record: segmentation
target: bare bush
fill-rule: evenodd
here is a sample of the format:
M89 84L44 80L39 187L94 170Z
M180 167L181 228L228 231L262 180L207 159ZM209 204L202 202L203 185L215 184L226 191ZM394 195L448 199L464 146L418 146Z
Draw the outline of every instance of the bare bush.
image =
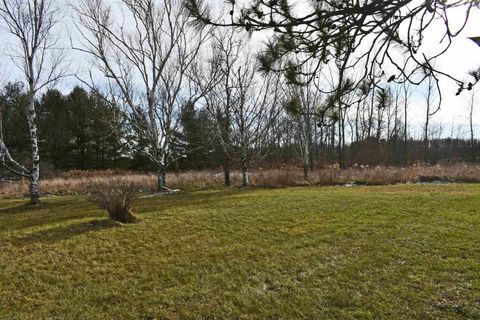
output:
M126 178L117 178L119 177L106 180L97 180L91 181L88 187L88 198L99 205L101 209L106 210L112 220L124 223L133 223L137 221L136 217L132 213L133 202L135 194L138 193L139 185L130 179Z

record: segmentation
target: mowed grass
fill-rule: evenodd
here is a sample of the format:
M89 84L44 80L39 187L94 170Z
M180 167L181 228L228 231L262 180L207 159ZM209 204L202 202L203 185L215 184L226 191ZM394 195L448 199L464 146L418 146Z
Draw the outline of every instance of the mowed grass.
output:
M432 186L337 187L258 190L217 190L142 199L136 202L136 214L142 221L131 226L110 222L104 213L81 197L59 197L45 198L40 208L25 206L23 199L2 199L0 206L0 319L360 319L480 319L480 185L458 185Z

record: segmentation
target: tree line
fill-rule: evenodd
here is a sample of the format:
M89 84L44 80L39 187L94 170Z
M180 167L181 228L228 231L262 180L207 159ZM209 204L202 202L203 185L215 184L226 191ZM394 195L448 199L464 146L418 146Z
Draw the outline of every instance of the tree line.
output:
M249 168L256 164L301 163L306 177L316 165L338 164L342 168L355 164L407 164L419 160L427 162L468 158L474 161L477 147L473 132L473 98L470 116L470 142L434 139L430 122L441 106L440 75L449 78L458 85L458 95L464 90L471 90L480 77L477 71L471 73L472 82L464 83L444 73L434 66L434 56L419 62L416 52L422 45L422 41L412 36L405 42L398 31L402 23L409 25L409 33L420 16L419 38L428 29L428 18L446 18L445 9L465 7L466 20L475 4L471 1L460 1L452 5L434 1L409 6L410 1L395 1L391 3L366 2L363 9L354 1L319 1L313 15L296 19L287 0L257 3L238 12L235 1L225 18L230 23L220 23L212 18L203 2L171 0L123 0L114 6L105 0L80 0L71 5L76 32L69 49L77 51L89 62L89 70L82 74L73 71L59 26L61 8L53 0L2 0L0 6L1 27L11 36L13 43L11 58L22 73L23 81L7 83L3 88L0 103L0 159L5 170L11 174L29 179L32 203L39 203L40 163L59 169L127 168L157 171L158 191L167 190L166 169L223 167L226 185L230 185L230 172L234 167L242 170L244 187L249 185ZM426 86L424 133L420 142L413 139L408 114L413 85ZM274 33L263 50L256 50L246 34L270 28ZM76 78L80 85L67 94L55 89L61 79L71 76ZM451 41L461 30L453 31L447 22L445 33ZM370 44L363 54L358 40ZM403 56L405 62L401 67L396 58ZM444 159L438 154L448 154L452 158Z
M381 92L374 100L374 104L364 102L351 106L340 118L335 112L325 115L307 111L315 107L312 97L305 99L305 106L290 106L291 101L278 101L278 109L259 108L261 114L248 125L250 130L258 132L258 136L249 137L249 141L243 141L237 111L227 109L233 104L215 104L213 111L201 104L185 104L182 109L178 135L183 143L174 152L183 155L171 164L170 170L202 170L223 167L228 185L229 170L249 167L244 162L246 158L255 166L277 167L284 165L302 166L306 176L316 168L337 164L347 167L358 165L407 165L418 162L434 163L445 162L477 162L480 154L480 146L472 128L470 139L463 137L441 138L438 133L427 134L428 144L426 150L424 139L410 135L404 136L405 130L403 97L399 104L379 102L386 99ZM49 89L34 102L38 113L39 143L44 171L116 169L153 171L156 166L144 155L149 142L131 127L120 106L98 92L77 86L65 94L57 89ZM0 137L8 146L14 158L27 163L30 150L28 126L25 120L26 91L22 83L17 82L6 84L0 91ZM468 111L468 116L476 104L472 104ZM270 111L270 118L262 113ZM251 142L256 146L247 148ZM231 138L226 138L229 130ZM244 183L248 185L248 177ZM271 131L266 133L262 129Z

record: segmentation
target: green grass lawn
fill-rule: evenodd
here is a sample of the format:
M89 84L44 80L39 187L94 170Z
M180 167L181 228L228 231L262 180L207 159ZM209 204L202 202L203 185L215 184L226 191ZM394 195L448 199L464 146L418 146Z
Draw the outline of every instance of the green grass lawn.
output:
M81 197L47 197L40 208L25 206L25 199L2 199L0 203L0 319L354 319L480 319L480 185L406 186L302 188L264 190L214 190L137 200L135 213L142 221L131 226L110 222L104 213Z

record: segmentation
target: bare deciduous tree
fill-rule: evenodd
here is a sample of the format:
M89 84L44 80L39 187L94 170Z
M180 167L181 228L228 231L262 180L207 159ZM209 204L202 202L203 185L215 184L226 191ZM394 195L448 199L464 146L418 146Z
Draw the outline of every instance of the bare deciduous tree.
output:
M477 102L476 97L477 93L476 91L478 90L472 90L470 94L468 108L469 132L470 138L471 157L471 161L475 161L476 159L474 149L475 149L474 130L474 117L475 107Z
M166 190L165 170L175 157L182 156L177 147L181 148L181 113L185 104L193 103L201 97L203 93L196 90L196 87L189 84L189 73L199 55L201 47L208 39L207 28L202 28L194 33L187 23L188 18L179 0L120 0L120 6L125 19L117 23L113 8L103 0L81 0L75 8L78 16L78 26L83 36L83 47L77 49L87 53L93 57L98 68L109 81L125 107L131 123L144 139L148 140L147 156L156 164L158 176L158 191Z
M217 130L217 139L221 145L223 153L223 166L226 186L230 185L230 166L233 161L240 162L242 169L242 187L249 187L249 163L263 158L268 152L270 141L275 139L279 132L273 129L275 122L279 121L281 109L279 99L282 84L278 76L268 76L262 79L258 71L258 66L248 52L247 43L236 36L234 30L224 34L215 33L212 45L212 58L207 73L208 77L200 73L196 77L198 85L208 92L204 98L206 109L215 123ZM214 82L210 81L211 77L218 77Z
M4 143L0 139L0 160L9 170L29 179L30 183L30 196L32 204L39 204L40 188L39 184L40 174L40 155L38 145L37 111L35 107L35 98L37 93L47 86L53 84L66 74L62 62L64 57L63 50L58 48L59 38L55 35L54 30L60 16L58 9L51 0L2 0L0 4L0 17L6 30L15 39L15 44L11 50L11 54L14 62L24 75L27 86L28 103L27 107L27 119L30 137L31 155L31 165L29 170L13 159Z
M304 179L307 179L309 174L309 169L313 168L313 150L314 146L313 139L313 132L316 125L317 116L316 115L321 102L321 94L313 84L305 86L289 86L289 98L286 102L285 106L290 117L293 121L297 146L296 150L302 162Z
M213 37L211 55L212 55L206 77L201 73L197 74L196 81L198 85L208 92L204 99L207 111L215 121L219 139L221 143L223 154L223 159L222 164L224 172L224 186L231 186L230 175L231 160L228 148L231 144L232 111L234 82L234 69L238 64L241 48L244 43L240 39L235 37L235 33L232 29L225 33L215 32ZM218 79L213 83L212 90L206 90L214 77Z
M278 76L270 75L262 79L256 71L257 67L252 61L251 56L246 56L243 60L242 66L239 66L234 77L235 84L234 97L234 102L232 106L232 135L231 144L228 149L231 155L236 155L236 159L240 161L242 168L242 186L246 188L250 186L249 177L249 163L255 161L259 160L265 156L268 151L269 143L270 139L274 136L273 127L276 120L280 118L281 107L280 102L282 86Z
M403 130L404 144L404 164L407 165L408 163L408 112L409 100L412 94L412 88L409 82L404 82L402 85L403 96L404 112L403 114L404 118L404 126Z
M426 108L425 120L423 130L424 152L424 161L426 162L428 161L428 157L430 125L431 117L435 115L440 109L441 105L441 99L435 107L435 103L436 93L440 93L440 90L437 83L432 75L427 75L426 82L426 92L425 96Z

